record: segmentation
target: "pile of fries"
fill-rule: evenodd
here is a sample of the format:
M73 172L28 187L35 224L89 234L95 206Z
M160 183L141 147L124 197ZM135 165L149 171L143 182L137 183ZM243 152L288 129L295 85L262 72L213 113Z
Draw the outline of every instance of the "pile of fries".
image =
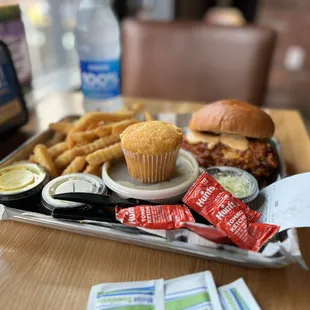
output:
M100 176L103 163L123 157L120 141L120 134L130 125L139 121L134 116L144 108L140 103L135 103L130 110L126 109L115 113L95 112L90 112L86 114L74 123L66 122L52 123L48 127L55 132L54 137L46 145L42 144L36 145L28 160L38 164L46 169L50 176L54 178L58 176L72 173L83 172ZM145 116L146 120L152 120L151 115L145 111Z

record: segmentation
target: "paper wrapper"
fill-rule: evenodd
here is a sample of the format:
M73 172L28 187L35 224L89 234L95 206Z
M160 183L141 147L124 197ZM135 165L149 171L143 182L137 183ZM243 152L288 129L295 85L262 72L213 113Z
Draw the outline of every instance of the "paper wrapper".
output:
M132 178L145 183L158 183L166 181L170 179L175 171L176 167L176 163L180 147L173 151L157 155L148 155L138 154L128 151L123 148L129 174Z

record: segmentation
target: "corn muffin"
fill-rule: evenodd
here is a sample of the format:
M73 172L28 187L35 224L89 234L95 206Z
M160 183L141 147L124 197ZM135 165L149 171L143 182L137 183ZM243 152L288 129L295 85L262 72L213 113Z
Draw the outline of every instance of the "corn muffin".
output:
M183 139L183 135L182 130L174 125L160 121L149 121L147 122L142 122L131 125L121 134L121 142L127 165L128 171L132 178L145 183L157 183L166 181L170 179L175 171L177 158Z

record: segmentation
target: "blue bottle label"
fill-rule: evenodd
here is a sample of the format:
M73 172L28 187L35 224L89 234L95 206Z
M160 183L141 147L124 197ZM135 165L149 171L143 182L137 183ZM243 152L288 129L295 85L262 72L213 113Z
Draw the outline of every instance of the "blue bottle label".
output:
M81 74L82 82L82 91L84 95L89 98L96 99L107 99L121 95L120 82L120 61L118 58L117 60L101 61L80 61Z

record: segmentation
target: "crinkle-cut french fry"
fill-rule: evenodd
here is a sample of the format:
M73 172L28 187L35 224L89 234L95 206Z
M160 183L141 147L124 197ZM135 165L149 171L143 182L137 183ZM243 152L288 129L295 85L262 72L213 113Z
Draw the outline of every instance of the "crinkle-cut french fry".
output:
M95 121L92 116L91 113L87 113L76 122L75 123L73 127L68 134L66 140L69 148L72 148L75 144L75 142L72 137L73 133L80 131L85 131L90 124ZM98 119L97 121L99 121Z
M106 125L101 126L94 130L97 136L99 137L103 137L107 136L111 134L118 133L120 134L121 133L129 126L134 123L138 122L138 120L134 119L127 119L129 120L125 120L121 121Z
M66 134L70 133L69 132L73 127L74 126L73 123L65 122L59 122L57 123L53 123L49 124L49 128L54 131L59 132Z
M100 177L101 175L102 165L87 165L86 170L85 168L84 173L87 173L95 175Z
M89 125L93 122L95 121L99 121L101 120L97 120L93 119L93 117L91 113L87 113L78 120L75 123L73 127L70 131L69 134L77 131L81 131L86 130Z
M112 134L112 135L98 139L91 143L84 145L80 147L75 147L66 151L56 158L55 163L57 167L64 167L68 165L76 156L82 156L90 154L99 149L104 148L117 142L121 140L119 134Z
M69 148L73 147L75 145L75 141L72 139L72 135L74 132L86 130L90 123L91 123L95 121L118 121L126 119L131 118L133 114L132 112L121 113L117 113L95 112L89 112L78 120L68 134L67 139L68 144Z
M86 157L86 161L91 165L98 165L103 163L104 162L109 161L113 159L117 159L122 157L123 156L123 152L121 147L121 143L117 143L110 146L100 150L95 151L94 153L90 154Z
M73 148L75 146L76 142L73 140L72 135L70 132L67 136L66 141L67 144L69 148Z
M79 156L75 158L70 164L63 172L62 175L70 174L73 173L77 173L83 171L84 168L86 164L85 156Z
M87 141L89 143L97 139L98 137L93 129L89 131L80 131L72 133L72 138L76 143Z
M112 134L118 133L119 134L123 132L126 128L133 124L138 122L138 120L134 119L128 119L130 120L125 120L111 124L112 130Z
M31 154L28 159L29 162L33 163L37 163L37 160L35 155L33 154Z
M44 144L48 147L50 147L56 144L65 140L66 136L65 134L58 132L54 132L54 133L51 139L50 139Z
M81 141L76 144L75 147L80 147L85 145L91 143L91 142L84 140L85 141ZM97 138L98 140L98 137Z
M81 147L83 154L83 155L87 155L99 149L104 148L113 144L120 141L120 135L118 134L112 134L112 135L98 139L91 143L83 146Z
M90 123L86 129L88 131L92 130L96 128L105 124L107 122L103 121L93 121L95 122Z
M142 103L138 102L136 103L134 103L130 108L131 112L132 110L134 114L138 114L140 112L144 109L144 105Z
M147 111L144 112L145 120L146 121L153 121L154 119L152 115Z
M119 121L131 118L133 114L132 112L115 113L97 112L89 112L79 120L77 121L72 129L74 132L79 131L86 130L90 123L97 121L109 121L107 122Z
M48 152L51 157L54 158L55 158L68 149L67 143L65 142L60 142L48 148Z
M94 130L94 131L98 138L99 137L105 137L111 134L112 132L112 124L107 124L109 125L104 125L99 127Z
M48 150L46 146L41 144L37 144L34 149L34 153L37 163L39 164L46 169L49 174L53 177L57 177L58 175L58 173L55 165L51 157L48 152Z
M67 150L58 156L55 160L55 164L57 168L63 168L69 165L72 160L77 156L84 155L82 151L81 152L81 147L75 147L71 149L69 149Z

